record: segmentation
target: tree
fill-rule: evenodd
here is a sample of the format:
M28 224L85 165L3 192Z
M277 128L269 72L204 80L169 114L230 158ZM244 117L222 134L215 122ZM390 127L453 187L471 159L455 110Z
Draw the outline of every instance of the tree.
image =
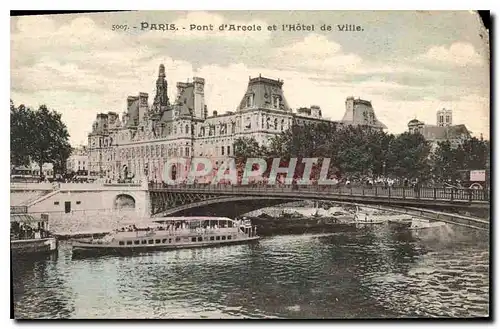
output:
M422 134L406 132L396 137L390 145L389 162L390 164L389 171L394 173L398 177L405 177L410 179L417 178L424 180L428 179L430 175L430 169L429 158L431 147L429 142L427 142Z
M247 158L258 157L263 156L263 149L254 138L242 137L235 140L234 145L234 154L237 159L242 159L246 160Z
M30 160L35 162L39 165L41 178L43 175L42 168L44 163L52 163L54 166L54 172L58 171L62 173L67 159L71 152L71 147L68 140L69 136L66 125L61 121L61 114L55 111L49 111L45 105L41 105L37 111L35 111L22 105L16 108L11 101L11 161L12 165L28 164Z
M12 100L10 102L10 154L11 166L15 167L18 166L28 166L30 162L30 150L35 139L34 130L34 113L22 104L18 107L15 106Z
M53 163L54 167L54 171L63 169L66 161L71 153L71 146L68 141L69 135L66 125L61 121L61 114L55 111L49 111L45 105L41 105L35 113L35 130L37 134L37 137L33 146L31 157L40 166L40 174L42 177L42 167L44 163Z
M474 137L464 141L458 146L457 151L459 159L463 162L464 166L463 169L468 170L476 170L485 169L488 155L490 151L490 145L489 141L481 140Z
M474 137L463 141L463 142L455 148L449 141L439 142L438 147L432 157L433 172L436 177L445 180L450 180L455 181L464 177L463 173L472 170L476 170L485 169L488 155L490 148L488 141L481 140Z
M449 180L454 181L460 178L459 170L462 168L462 164L458 160L458 154L457 149L452 147L450 141L442 141L444 142L439 142L435 152L431 155L432 169L433 174L436 179L441 180L447 181Z

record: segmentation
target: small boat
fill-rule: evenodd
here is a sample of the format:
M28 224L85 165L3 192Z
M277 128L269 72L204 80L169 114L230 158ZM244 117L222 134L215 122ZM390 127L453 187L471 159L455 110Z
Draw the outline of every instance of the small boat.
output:
M41 255L47 255L57 251L58 245L56 238L51 235L48 222L49 218L47 214L41 214L40 218L35 218L32 214L28 214L27 211L17 211L11 213L10 220L10 232L11 236L10 245L12 256L18 258L33 257L37 257Z
M446 226L446 223L438 221L432 221L424 219L414 218L416 219L413 219L411 224L409 228L409 230L418 231L430 229L443 227Z
M357 206L356 211L354 217L354 222L356 225L356 227L364 227L383 224L387 222L387 218L382 216L375 216L371 214L364 213L360 213L359 209Z
M197 217L171 217L155 218L148 221L127 226L114 231L99 239L80 239L72 241L72 248L73 256L112 254L126 255L136 253L177 249L215 246L244 243L256 241L260 238L257 234L256 226L252 226L251 221L246 219L234 220L224 217L209 217L199 216Z
M413 219L411 218L402 218L398 219L390 220L388 221L389 229L396 231L406 230L410 228L413 221Z

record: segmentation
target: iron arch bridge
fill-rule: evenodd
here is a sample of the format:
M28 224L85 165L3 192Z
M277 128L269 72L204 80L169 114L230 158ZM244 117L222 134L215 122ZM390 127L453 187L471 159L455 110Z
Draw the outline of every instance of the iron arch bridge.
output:
M432 220L437 220L457 225L484 230L488 230L490 225L488 217L490 208L489 195L486 191L469 189L453 190L442 188L423 188L416 190L409 188L402 188L359 187L307 186L296 188L289 186L242 186L202 185L168 186L156 184L150 184L149 188L150 208L153 216L170 216L211 215L235 217L257 209L295 201L310 200L330 201L341 204L356 205L412 215Z

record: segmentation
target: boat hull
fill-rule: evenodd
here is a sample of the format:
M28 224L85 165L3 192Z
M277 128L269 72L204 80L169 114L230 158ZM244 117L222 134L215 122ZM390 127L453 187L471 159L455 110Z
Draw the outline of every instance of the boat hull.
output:
M113 246L89 244L78 242L74 242L72 246L72 258L79 258L96 256L111 255L126 256L143 253L167 251L180 249L201 248L218 247L228 245L255 243L261 238L259 237L251 237L251 238L235 240L198 242L188 243L177 243L157 245L153 245Z
M46 238L44 239L15 240L11 241L11 253L12 257L18 258L25 257L30 257L42 255L51 254L57 251L58 245L56 238Z

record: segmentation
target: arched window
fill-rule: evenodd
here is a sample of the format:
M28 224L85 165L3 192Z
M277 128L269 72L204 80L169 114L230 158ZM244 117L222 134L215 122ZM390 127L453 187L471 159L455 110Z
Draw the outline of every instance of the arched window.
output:
M189 134L189 125L186 124L185 129L185 133L188 134Z
M281 131L284 131L284 121L286 120L282 119L281 122Z
M277 130L278 130L278 120L279 119L275 118L274 123L274 129Z

